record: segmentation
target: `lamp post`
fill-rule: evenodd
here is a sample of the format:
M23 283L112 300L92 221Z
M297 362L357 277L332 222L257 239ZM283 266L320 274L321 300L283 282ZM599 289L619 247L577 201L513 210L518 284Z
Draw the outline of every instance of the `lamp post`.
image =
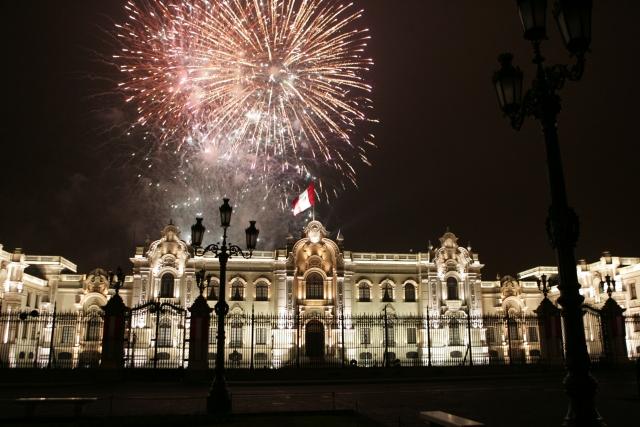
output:
M540 278L536 278L537 286L540 291L542 291L544 299L547 299L547 296L550 291L552 287L552 285L546 274L542 274Z
M595 406L596 382L590 374L589 367L590 362L584 332L582 305L584 298L579 293L580 286L577 277L574 249L578 239L579 227L578 217L568 204L557 131L557 116L562 108L558 93L567 80L576 81L581 79L585 66L585 57L591 42L591 26L592 0L555 0L553 12L565 45L575 62L572 66L562 65L545 66L540 47L541 42L546 39L547 0L516 0L524 32L524 38L532 42L534 54L533 62L536 66L536 76L530 89L523 95L523 72L512 64L513 56L508 53L499 56L500 70L494 73L493 80L502 112L509 118L514 129L519 130L526 116L532 116L540 122L544 134L551 198L551 204L547 221L547 232L552 246L555 250L559 274L560 305L566 333L566 361L567 375L564 382L570 402L564 425L577 426L602 426L603 422Z
M256 221L250 221L250 226L245 230L246 236L246 245L249 252L245 253L239 246L227 243L227 231L231 221L232 208L229 203L229 199L225 198L223 204L219 209L220 213L221 226L223 230L223 238L222 243L211 244L205 247L201 247L205 231L202 218L196 218L196 222L191 228L191 237L192 247L195 255L202 256L207 253L213 254L219 259L220 267L220 277L218 301L214 308L217 318L217 338L216 361L214 372L214 379L207 400L207 412L211 414L228 414L231 410L231 397L226 384L224 363L225 341L225 330L224 325L225 317L229 310L226 300L226 268L229 258L238 255L246 259L251 258L252 253L256 246L259 231L255 226ZM199 285L202 286L202 278Z

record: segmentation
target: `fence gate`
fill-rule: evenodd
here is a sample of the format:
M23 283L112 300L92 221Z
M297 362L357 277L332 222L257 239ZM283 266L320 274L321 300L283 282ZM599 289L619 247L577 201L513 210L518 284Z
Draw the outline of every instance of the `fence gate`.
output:
M187 317L188 311L171 303L151 301L135 307L130 310L127 317L127 324L125 336L125 366L132 368L179 368L185 366L185 361L188 357L187 340Z

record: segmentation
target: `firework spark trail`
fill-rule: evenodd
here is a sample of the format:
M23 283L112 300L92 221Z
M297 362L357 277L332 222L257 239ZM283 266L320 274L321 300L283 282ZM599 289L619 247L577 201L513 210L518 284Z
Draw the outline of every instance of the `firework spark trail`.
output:
M373 144L373 135L363 132L372 106L365 77L373 61L364 56L369 30L355 28L363 12L350 4L342 4L335 0L129 0L124 7L128 18L116 27L115 35L120 52L111 59L123 76L117 89L136 110L136 119L127 131L137 142L132 155L138 159L139 178L176 211L185 211L185 218L194 214L193 209L209 209L208 204L225 195L262 210L271 211L287 207L289 198L311 179L316 179L318 191L328 200L349 182L356 184L354 161L367 164L366 147Z
M171 140L180 151L197 137L197 149L223 150L231 155L241 151L255 154L254 169L262 159L278 158L281 165L290 164L305 172L311 170L315 159L355 182L355 172L349 161L351 149L366 163L363 144L354 144L351 139L359 124L366 121L371 102L367 97L371 89L362 77L373 62L362 56L368 37L368 30L348 29L362 14L350 4L343 5L331 0L201 0L168 2L148 0L126 3L129 20L117 27L122 46L119 54L114 57L126 77L119 87L129 101L137 105L139 126L160 130L158 144Z

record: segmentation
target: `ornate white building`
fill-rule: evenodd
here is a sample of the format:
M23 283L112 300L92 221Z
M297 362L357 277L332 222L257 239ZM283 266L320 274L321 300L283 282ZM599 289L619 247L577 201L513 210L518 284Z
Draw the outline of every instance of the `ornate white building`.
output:
M272 365L282 364L292 357L291 347L316 340L318 344L312 349L307 344L304 356L318 356L343 347L340 343L357 342L343 357L365 363L381 363L376 355L361 349L382 342L402 341L402 354L393 355L399 359L442 360L468 357L465 351L469 342L473 343L472 361L483 364L493 357L513 358L515 354L497 349L511 331L492 327L485 318L494 315L498 318L532 316L543 298L536 280L544 274L554 280L556 267L535 267L512 276L483 281L481 274L483 265L471 247L462 247L453 233L447 231L436 246L419 253L381 253L353 252L345 248L342 235L332 239L320 221L309 222L299 239L289 237L284 248L271 251L254 251L252 259L231 258L228 265L227 297L231 315L318 318L313 328L308 326L301 339L290 326L288 334L274 334L273 329L288 329L280 324L265 331L252 330L252 342L271 346L270 354L259 359L269 359ZM0 244L0 300L2 313L30 310L89 313L103 307L114 291L109 288L107 272L98 268L87 274L78 274L74 264L62 257L26 255L19 249L7 253ZM135 307L154 300L188 309L199 294L196 284L196 272L204 269L212 284L206 292L212 308L218 296L218 259L212 256L193 256L187 243L180 239L180 230L173 224L162 229L162 237L147 247L137 247L132 259L133 273L127 276L120 294L128 307ZM627 316L640 315L640 258L616 257L606 252L594 263L580 262L577 269L586 303L598 309L609 296L600 284L608 274L616 282L612 296L626 311ZM419 324L388 333L393 324L384 327L386 337L380 337L380 330L358 329L347 320L366 315L383 316L387 318L411 317L429 320L428 327ZM518 347L529 356L539 355L537 332L528 326L508 338L522 341ZM627 331L629 355L634 356L640 352L637 327ZM245 328L230 332L229 341L247 342L249 331ZM554 302L559 293L554 285L548 297ZM340 327L327 325L327 318L342 322ZM141 333L133 347L144 345ZM444 331L438 319L448 319ZM468 327L459 329L457 319ZM284 349L279 356L273 347ZM168 329L174 336L177 329ZM464 322L471 315L472 322Z

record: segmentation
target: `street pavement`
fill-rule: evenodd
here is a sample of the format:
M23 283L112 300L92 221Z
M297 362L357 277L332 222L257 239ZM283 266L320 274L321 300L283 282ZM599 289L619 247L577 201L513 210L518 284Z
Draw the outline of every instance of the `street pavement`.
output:
M389 427L424 426L419 417L419 411L441 410L482 422L489 426L535 426L560 425L567 408L567 401L558 372L510 375L506 375L457 377L430 379L391 381L326 381L268 383L247 381L230 383L234 412L239 414L281 412L352 410ZM71 381L52 384L3 384L0 380L0 400L26 396L97 396L100 400L87 406L84 413L89 416L112 416L121 417L171 415L195 415L204 413L208 385L180 381L75 383ZM598 408L609 426L640 425L640 402L635 378L628 370L597 373L600 386L597 399ZM20 418L25 410L5 400L0 405L0 417ZM69 415L71 408L41 409L40 416Z

